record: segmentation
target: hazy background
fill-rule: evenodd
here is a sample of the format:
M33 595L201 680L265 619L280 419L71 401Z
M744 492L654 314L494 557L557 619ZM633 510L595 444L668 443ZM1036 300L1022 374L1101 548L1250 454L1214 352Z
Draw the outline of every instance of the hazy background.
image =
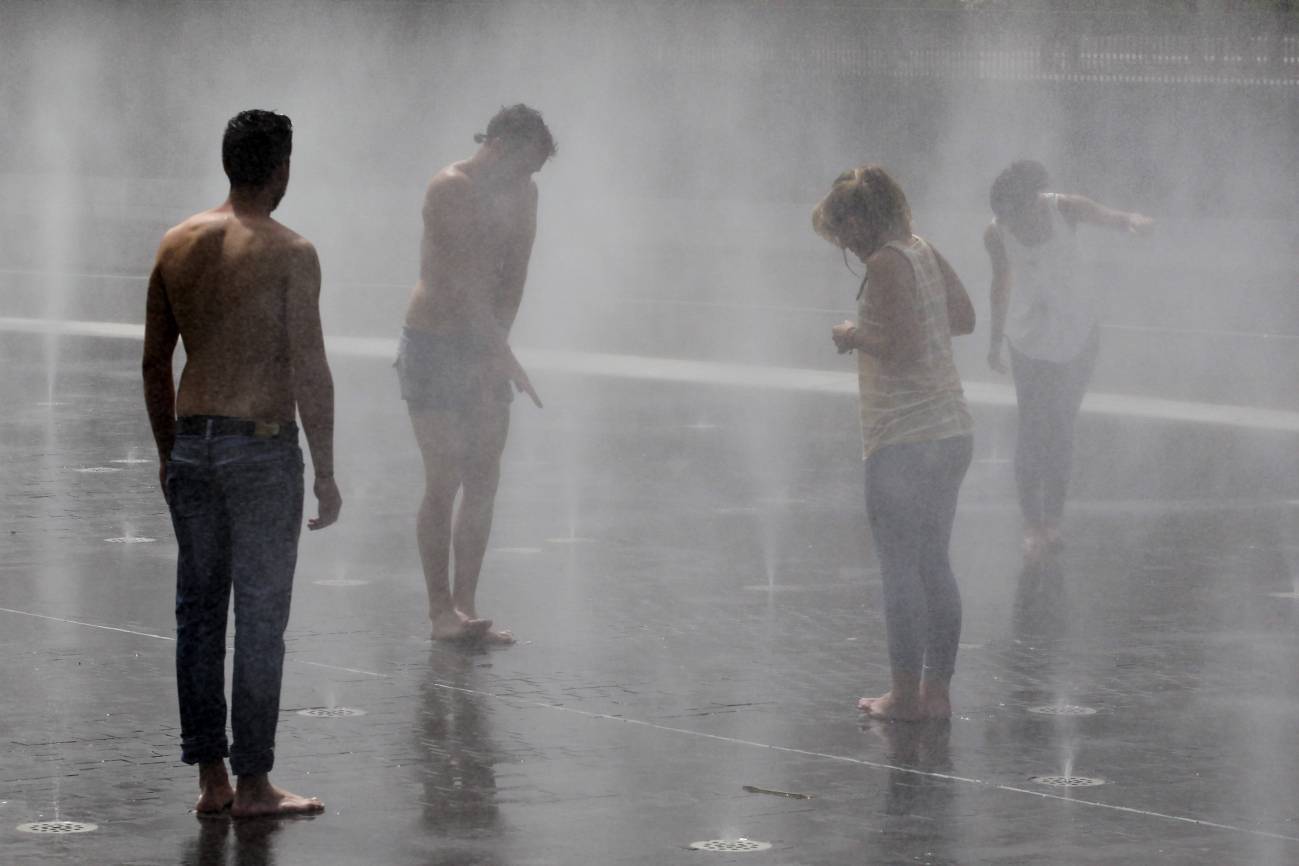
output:
M395 337L417 269L420 200L434 170L474 151L473 137L500 105L523 101L541 109L559 141L559 156L540 173L541 227L515 344L847 370L826 339L829 324L852 312L856 282L835 251L810 232L809 210L840 170L867 160L894 171L911 198L918 229L945 251L967 283L982 317L976 337L961 341L960 362L966 379L994 378L985 368L988 264L981 242L990 181L1013 158L1036 157L1052 170L1056 188L1157 217L1160 230L1151 242L1085 229L1090 263L1081 283L1104 295L1106 323L1097 390L1299 409L1299 202L1299 36L1287 3L911 3L885 9L857 3L663 2L10 2L0 14L0 315L142 321L144 277L164 228L224 197L218 147L225 120L241 109L260 106L290 114L296 128L293 181L278 216L318 244L325 271L325 326L330 333Z

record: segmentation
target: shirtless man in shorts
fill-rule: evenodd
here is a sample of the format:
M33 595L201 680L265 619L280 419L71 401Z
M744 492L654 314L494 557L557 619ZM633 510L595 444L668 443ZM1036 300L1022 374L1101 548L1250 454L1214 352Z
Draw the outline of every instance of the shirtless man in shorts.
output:
M287 792L270 783L287 624L303 509L303 464L295 419L300 415L311 452L319 516L309 521L309 529L322 529L337 520L342 501L333 476L333 384L325 353L318 307L320 268L314 246L270 217L287 189L292 138L290 119L269 111L242 111L227 124L221 157L232 187L224 204L186 219L165 234L148 285L143 364L145 400L160 459L160 475L178 543L176 660L183 762L199 765L201 814L229 811L236 817L321 812L321 801ZM224 675L227 608L232 587L236 620L230 742L227 738ZM183 340L187 359L176 391L171 363L178 338ZM239 784L231 786L225 763L226 756Z
M538 191L532 177L555 152L554 140L538 112L522 104L500 110L476 139L481 145L471 157L443 168L429 183L424 201L420 277L411 295L396 366L424 466L426 490L417 518L417 540L427 588L432 639L512 643L512 634L479 617L475 604L477 584L491 527L514 387L540 407L540 400L507 342L520 303L536 229Z

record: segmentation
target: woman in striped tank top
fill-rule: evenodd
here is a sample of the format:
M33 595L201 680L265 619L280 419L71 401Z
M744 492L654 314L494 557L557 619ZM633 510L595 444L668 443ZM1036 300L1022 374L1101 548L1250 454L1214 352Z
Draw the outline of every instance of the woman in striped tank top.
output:
M973 331L975 310L959 278L933 246L912 233L909 207L899 185L879 166L866 165L841 174L813 213L813 227L827 241L856 255L867 267L859 295L859 318L833 327L832 338L840 353L857 351L865 466L866 510L881 571L893 688L880 698L861 698L857 706L874 718L911 721L950 716L949 683L954 671L961 626L961 598L947 555L958 493L972 455L972 423L952 356L951 337Z

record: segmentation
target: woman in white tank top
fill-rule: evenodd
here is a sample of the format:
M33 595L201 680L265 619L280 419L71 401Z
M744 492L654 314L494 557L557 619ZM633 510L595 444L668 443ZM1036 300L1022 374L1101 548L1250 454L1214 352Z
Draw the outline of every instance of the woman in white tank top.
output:
M1001 344L1009 342L1018 405L1019 429L1015 459L1016 480L1025 529L1024 552L1030 560L1061 546L1060 526L1072 463L1073 431L1078 410L1092 372L1098 346L1098 324L1093 292L1079 282L1075 228L1081 223L1147 234L1153 229L1153 221L1142 215L1109 209L1081 196L1045 192L1050 180L1041 163L1020 160L1001 173L991 187L990 199L995 218L985 231L984 242L992 263L990 365L995 372L1006 373Z

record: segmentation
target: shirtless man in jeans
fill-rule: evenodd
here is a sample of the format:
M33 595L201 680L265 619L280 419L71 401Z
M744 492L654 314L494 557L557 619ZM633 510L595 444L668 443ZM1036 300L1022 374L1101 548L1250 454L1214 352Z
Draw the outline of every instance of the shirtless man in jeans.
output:
M176 601L178 686L183 762L200 766L199 814L229 810L234 817L321 812L322 802L281 790L270 783L287 624L303 508L303 463L294 419L300 413L312 457L319 516L309 521L309 529L321 529L336 521L342 501L333 476L333 384L324 349L318 306L320 271L314 246L270 217L286 191L293 131L288 117L254 109L231 119L223 138L223 164L232 186L224 204L186 219L164 235L148 287L143 366L145 400L160 459L160 476L179 546ZM224 675L227 607L233 585L236 625L231 721L232 741L227 744ZM183 339L187 358L178 391L173 387L172 360L178 338ZM239 783L233 789L225 765L226 756Z
M424 199L420 278L411 295L396 366L425 470L426 491L417 518L417 538L427 588L432 639L513 642L511 634L477 615L474 596L491 526L502 455L508 431L512 385L541 407L540 400L506 341L521 300L536 227L538 192L532 177L555 152L554 140L538 112L522 104L500 110L476 139L481 146L469 159L451 164L432 178ZM454 584L449 570L454 547ZM452 517L458 491L462 501Z

